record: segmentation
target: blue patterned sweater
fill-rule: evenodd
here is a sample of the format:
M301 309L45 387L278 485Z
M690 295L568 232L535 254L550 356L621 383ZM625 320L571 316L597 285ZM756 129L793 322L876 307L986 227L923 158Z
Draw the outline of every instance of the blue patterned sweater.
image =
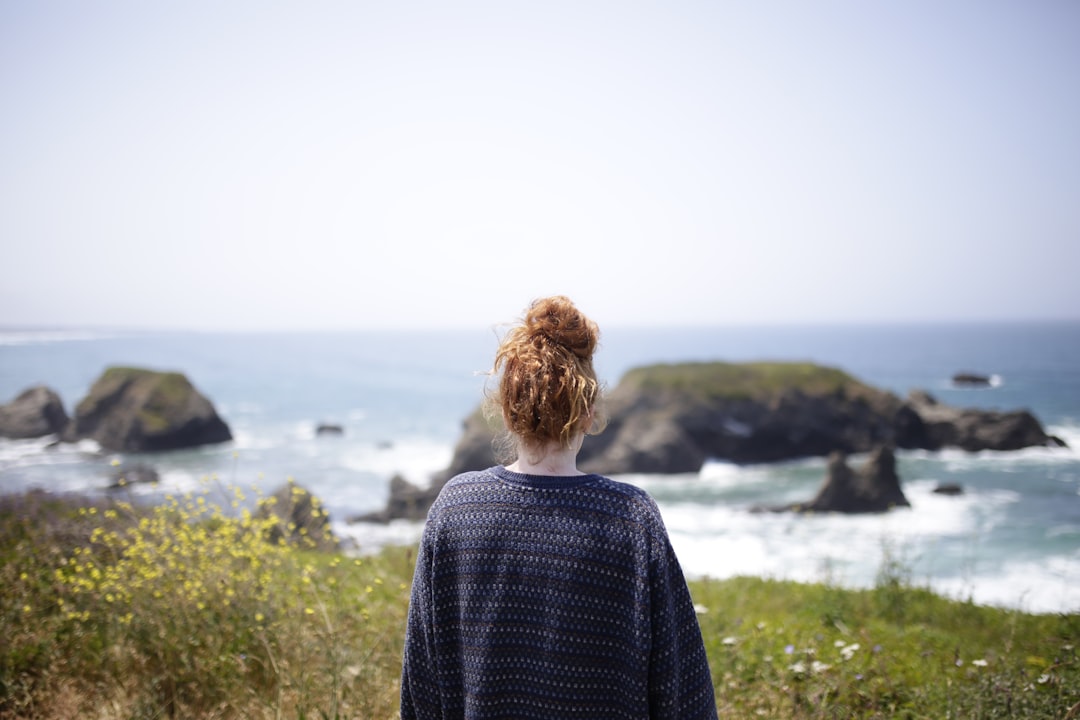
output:
M402 675L401 714L402 720L461 719L567 720L644 719L698 720L716 718L714 692L698 622L684 578L655 503L642 489L599 476L551 477L521 475L498 467L460 475L449 481L430 510L418 554L410 604Z

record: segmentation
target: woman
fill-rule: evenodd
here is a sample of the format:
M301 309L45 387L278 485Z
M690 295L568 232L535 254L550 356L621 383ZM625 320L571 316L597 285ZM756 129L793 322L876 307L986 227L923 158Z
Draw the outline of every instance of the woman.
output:
M408 618L402 678L401 718L542 719L669 718L673 720L716 719L714 692L699 627L683 575L654 501L641 489L577 470L576 458L585 434L601 428L600 389L592 364L599 329L564 296L536 300L500 344L493 367L500 380L493 399L515 444L517 457L511 464L458 475L446 484L429 512L418 554Z

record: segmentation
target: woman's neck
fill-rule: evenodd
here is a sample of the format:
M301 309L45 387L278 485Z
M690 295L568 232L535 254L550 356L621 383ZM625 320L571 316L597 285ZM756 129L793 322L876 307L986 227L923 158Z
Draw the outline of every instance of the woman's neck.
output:
M538 449L530 449L519 447L518 457L515 462L507 466L508 470L521 474L545 476L572 476L585 474L577 470L576 461L581 442L573 442L569 448L553 443Z

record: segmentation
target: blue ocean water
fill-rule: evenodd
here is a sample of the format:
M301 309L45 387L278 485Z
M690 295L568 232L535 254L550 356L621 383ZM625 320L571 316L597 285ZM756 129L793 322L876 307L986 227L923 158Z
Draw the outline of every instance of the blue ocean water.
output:
M911 508L868 517L764 515L749 513L749 507L812 498L824 477L824 458L748 467L713 461L693 475L620 477L647 488L657 499L687 575L725 577L741 574L870 586L886 559L900 560L917 582L954 597L1042 612L1080 611L1080 323L1009 324L605 329L596 369L611 388L628 368L643 364L695 360L806 360L839 367L868 383L902 394L919 387L956 406L1031 410L1069 449L1034 448L1010 453L900 452L897 465ZM158 487L133 490L144 495L203 489L207 483L254 485L269 493L291 477L318 494L329 507L338 532L366 551L387 542L416 542L418 523L346 524L347 517L383 507L389 478L397 472L420 484L448 464L464 418L479 402L499 329L481 328L476 331L255 334L0 330L0 403L33 384L45 384L59 391L70 411L106 366L127 365L182 371L212 401L233 430L235 441L219 446L136 457L100 453L92 441L49 449L49 440L0 441L0 492L40 487L62 491L105 492L116 462L153 464L162 478ZM953 388L950 378L960 370L994 375L994 387L978 390ZM967 492L957 498L933 494L934 487L945 482L961 484ZM342 424L342 437L316 437L319 422Z

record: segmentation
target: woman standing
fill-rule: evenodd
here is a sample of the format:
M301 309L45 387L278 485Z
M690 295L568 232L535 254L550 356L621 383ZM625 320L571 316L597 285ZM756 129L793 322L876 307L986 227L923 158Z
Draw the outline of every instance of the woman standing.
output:
M716 718L714 694L701 634L682 571L673 552L657 506L643 489L577 470L576 458L585 435L603 428L599 387L592 361L599 337L598 327L563 296L534 301L521 324L505 335L493 363L500 382L493 399L515 444L517 458L511 464L458 475L445 485L428 515L418 554L410 604L402 676L401 718L553 720L622 718L692 720Z

